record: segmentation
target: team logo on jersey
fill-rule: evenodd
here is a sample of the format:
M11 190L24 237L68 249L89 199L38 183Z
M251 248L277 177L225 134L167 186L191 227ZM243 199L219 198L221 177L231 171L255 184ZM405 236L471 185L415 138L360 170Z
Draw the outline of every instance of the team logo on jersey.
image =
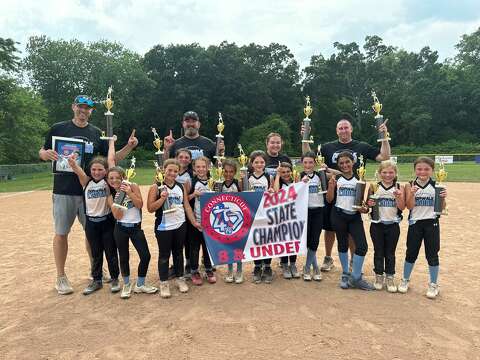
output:
M240 197L236 195L221 194L213 197L206 203L202 210L202 226L208 235L223 243L233 243L243 238L248 232L252 222L252 216L246 202Z

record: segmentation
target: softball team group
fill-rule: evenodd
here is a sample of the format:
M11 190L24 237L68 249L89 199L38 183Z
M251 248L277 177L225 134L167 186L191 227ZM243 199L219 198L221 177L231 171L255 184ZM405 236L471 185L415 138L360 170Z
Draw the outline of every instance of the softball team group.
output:
M430 276L426 297L434 299L439 293L438 283L440 238L439 218L434 211L435 183L433 179L434 161L427 157L420 157L414 161L415 180L404 185L397 182L397 165L388 159L378 165L379 180L375 200L367 200L360 209L354 209L355 189L358 178L354 170L354 156L348 151L340 152L336 159L337 171L325 168L329 177L327 194L319 193L320 174L315 169L315 153L307 150L301 158L302 172L295 178L292 163L280 161L275 169L266 169L270 159L266 152L258 150L251 153L249 160L249 171L236 180L237 162L227 159L222 163L224 179L222 192L239 192L243 187L242 181L248 181L248 191L274 192L298 180L308 184L309 197L308 206L307 254L304 266L298 271L296 255L280 258L283 278L288 279L303 277L304 281L321 281L322 277L316 254L324 222L326 205L332 206L329 218L337 239L339 260L342 270L339 285L342 289L382 290L403 293L408 291L411 274L423 241ZM152 294L159 290L145 282L151 256L142 225L142 210L144 203L138 184L125 182L125 171L115 164L115 142L110 139L108 157L95 157L88 166L89 177L76 163L74 157L69 158L69 163L79 179L84 191L86 218L85 232L91 246L92 256L92 280L82 293L88 295L102 288L102 262L105 254L111 278L110 290L124 299L131 298L132 292ZM192 153L187 149L178 149L175 157L164 161L164 186L160 187L155 183L150 187L146 201L146 209L155 215L154 231L159 250L158 265L161 298L169 298L171 294L169 279L174 276L175 285L182 294L189 291L186 279L198 287L205 281L211 284L216 283L216 269L211 263L201 226L199 197L208 189L210 161L207 157L201 156L192 161ZM368 247L361 214L367 214L376 201L379 209L379 221L371 221L370 234L374 247L374 264L375 280L372 285L361 276ZM399 224L402 220L402 210L409 210L408 220L407 247L402 276L398 285L395 281L396 248L400 235ZM252 279L255 284L273 282L272 259L255 260ZM239 284L244 282L245 276L241 262L229 265L224 278L224 282ZM140 259L135 283L131 278L129 262L129 245L131 241ZM126 209L113 206L113 200L121 189L126 195ZM280 134L272 133L267 139L281 142ZM176 211L162 212L165 201ZM200 248L205 274L200 272ZM119 281L120 272L123 280L123 287ZM447 194L444 190L440 197L445 198ZM168 265L173 258L173 269ZM369 194L374 193L370 185Z

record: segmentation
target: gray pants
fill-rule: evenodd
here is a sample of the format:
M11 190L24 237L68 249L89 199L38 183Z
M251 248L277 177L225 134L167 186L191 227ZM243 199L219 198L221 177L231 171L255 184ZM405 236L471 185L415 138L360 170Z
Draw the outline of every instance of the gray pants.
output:
M53 216L54 220L55 234L63 236L68 235L74 222L76 217L77 217L83 228L85 228L85 211L84 207L83 196L69 195L53 194L52 198L53 204Z

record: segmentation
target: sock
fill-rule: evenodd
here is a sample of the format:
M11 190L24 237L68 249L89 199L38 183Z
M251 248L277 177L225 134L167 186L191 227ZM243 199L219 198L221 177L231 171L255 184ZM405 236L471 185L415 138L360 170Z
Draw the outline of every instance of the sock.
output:
M409 280L414 266L414 263L410 263L406 261L405 262L404 264L403 279L408 280Z
M228 264L228 272L233 272L233 264Z
M129 284L130 276L124 276L123 278L124 284Z
M430 280L431 283L435 283L436 285L438 278L439 267L438 265L436 266L429 266Z
M317 270L318 270L319 266L318 265L316 253L316 251L313 252L312 264L313 268Z
M362 270L365 256L360 256L356 254L353 255L352 275L355 280L357 280L361 278L362 274Z
M138 277L137 280L137 286L139 286L139 287L144 285L145 283L145 277Z
M348 274L349 272L349 271L348 252L343 252L345 253L339 252L339 259L342 267L343 273Z
M243 266L242 262L237 262L237 272L242 272L242 268ZM232 267L233 269L233 264Z
M309 272L313 261L313 256L314 254L311 249L307 248L307 254L306 258L305 269Z

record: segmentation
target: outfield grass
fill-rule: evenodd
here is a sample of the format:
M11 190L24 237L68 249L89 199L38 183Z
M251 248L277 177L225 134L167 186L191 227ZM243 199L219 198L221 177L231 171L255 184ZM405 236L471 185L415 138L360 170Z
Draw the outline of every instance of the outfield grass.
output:
M53 181L51 172L38 172L30 174L23 174L16 176L14 180L0 181L0 192L12 192L36 190L51 190ZM446 170L448 174L447 182L480 182L480 165L473 162L458 162L446 165ZM153 183L154 170L151 167L147 168L136 168L137 174L133 181L141 185L148 185ZM399 164L399 177L400 181L407 181L413 179L413 167L411 163ZM368 164L366 176L367 179L373 179L373 175L376 168L373 164Z

